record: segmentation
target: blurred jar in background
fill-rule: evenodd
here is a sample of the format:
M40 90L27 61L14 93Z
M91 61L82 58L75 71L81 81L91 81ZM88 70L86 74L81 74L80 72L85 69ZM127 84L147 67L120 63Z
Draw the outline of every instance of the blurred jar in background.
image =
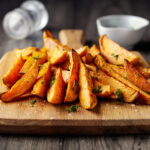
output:
M18 40L23 39L37 31L39 31L45 27L47 25L49 17L48 12L46 8L42 2L35 0L29 0L31 1L26 1L22 3L20 7L13 10L7 13L4 17L3 22L3 26L4 30L9 37Z

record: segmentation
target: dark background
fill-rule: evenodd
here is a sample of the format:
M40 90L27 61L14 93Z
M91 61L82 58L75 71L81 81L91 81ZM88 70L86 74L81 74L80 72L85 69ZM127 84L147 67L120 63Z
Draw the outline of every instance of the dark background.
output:
M150 1L148 0L41 0L46 6L48 10L49 14L50 17L49 22L46 28L51 30L57 38L57 34L60 29L65 28L79 28L85 30L85 31L87 35L87 40L93 41L94 43L98 43L98 35L95 21L98 17L111 14L128 14L140 16L146 18L150 20ZM4 15L9 11L19 6L23 1L21 0L0 0L0 20L2 20ZM144 45L144 49L149 49L150 31L150 27L141 41L147 42ZM141 48L141 44L137 47L142 50L143 46Z
M150 20L150 0L47 0L43 1L49 11L50 19L48 25L45 29L50 29L56 36L60 29L65 28L80 28L86 31L87 36L87 40L94 43L98 43L98 35L95 20L100 16L112 14L128 14L137 15L146 18ZM30 136L4 135L0 135L0 150L47 150L45 149L54 150L92 150L96 149L109 150L150 150L150 135L133 135L117 136L113 135L109 136L57 136ZM42 33L40 32L24 40L17 41L10 39L4 34L1 23L0 24L0 57L6 52L16 47L21 48L29 46L36 46L41 47L43 43L42 38ZM150 27L141 41L141 42L136 45L134 49L140 51L148 61L150 57ZM9 11L17 7L21 4L22 0L0 0L0 21L2 21L4 15Z

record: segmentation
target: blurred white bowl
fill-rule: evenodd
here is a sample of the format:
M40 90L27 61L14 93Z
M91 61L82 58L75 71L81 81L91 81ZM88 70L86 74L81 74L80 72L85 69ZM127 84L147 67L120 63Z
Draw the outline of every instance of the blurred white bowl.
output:
M140 41L149 25L149 20L146 19L141 17L129 15L111 15L107 16L104 16L97 19L96 21L98 32L100 36L104 34L107 34L108 37L122 46L128 49L131 49L134 45L135 44Z

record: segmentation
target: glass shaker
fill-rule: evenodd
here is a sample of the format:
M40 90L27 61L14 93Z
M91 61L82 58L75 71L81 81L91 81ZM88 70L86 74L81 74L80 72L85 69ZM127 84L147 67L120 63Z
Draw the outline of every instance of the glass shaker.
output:
M43 3L37 0L29 0L24 2L23 2L20 7L13 10L9 12L4 16L3 23L3 27L6 33L9 37L17 40L22 39L23 39L37 31L39 31L45 27L47 25L49 17L48 12Z

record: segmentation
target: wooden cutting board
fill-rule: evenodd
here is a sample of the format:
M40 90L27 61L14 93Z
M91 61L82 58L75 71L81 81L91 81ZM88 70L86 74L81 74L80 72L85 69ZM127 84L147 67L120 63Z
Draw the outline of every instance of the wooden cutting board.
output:
M53 105L43 101L43 100L38 99L38 102L35 103L34 107L31 106L30 101L36 97L32 97L30 98L10 103L4 103L0 100L0 133L31 134L73 134L73 135L77 134L79 135L84 134L88 135L95 134L115 134L146 133L150 133L150 106L145 105L141 105L129 104L118 105L112 102L107 101L99 100L97 107L93 110L89 111L84 109L80 107L77 112L69 113L65 111L65 108L70 106L65 104L61 105ZM6 88L3 84L1 79L14 62L16 60L16 56L15 51L10 51L3 56L0 62L0 91L2 92L6 90ZM141 57L141 61L146 65L149 64ZM141 55L137 51L136 54ZM74 103L78 105L78 102Z

